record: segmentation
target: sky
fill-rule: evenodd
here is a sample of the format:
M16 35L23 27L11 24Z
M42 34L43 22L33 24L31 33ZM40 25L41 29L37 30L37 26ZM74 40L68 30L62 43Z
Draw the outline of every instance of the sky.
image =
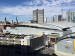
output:
M17 17L19 21L23 21L27 22L28 20L32 20L33 18L33 10L40 9L44 9L44 14L48 21L49 20L50 20L53 15L57 15L62 14L62 8L63 10L63 18L67 17L66 16L66 11L71 10L75 10L75 0L0 0L0 21L3 21L6 16L7 20L12 20L16 21L16 17Z

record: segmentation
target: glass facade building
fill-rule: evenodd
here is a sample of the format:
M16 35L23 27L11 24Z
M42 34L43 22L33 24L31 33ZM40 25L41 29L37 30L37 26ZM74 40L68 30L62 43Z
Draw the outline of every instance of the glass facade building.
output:
M75 12L73 12L73 22L75 22Z
M66 18L67 21L70 22L75 22L75 12L73 11L68 11L66 14L67 17Z

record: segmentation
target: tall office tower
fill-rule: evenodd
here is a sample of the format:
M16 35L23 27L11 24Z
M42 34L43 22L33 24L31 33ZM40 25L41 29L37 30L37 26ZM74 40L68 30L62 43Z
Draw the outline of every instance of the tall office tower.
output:
M53 16L53 21L54 23L55 19Z
M16 23L18 23L17 16L16 18Z
M33 10L33 21L36 21L38 23L44 23L44 9L41 10L37 9L35 10Z
M62 21L62 15L55 15L52 17L53 21L53 22Z
M54 23L55 22L58 21L58 15L54 15L52 18Z
M38 8L37 10L33 10L33 21L37 22L38 20Z
M72 22L75 16L74 14L75 12L73 11L67 11L66 14L66 21L71 22Z
M74 10L72 17L73 15L73 20L72 20L75 24L75 12Z
M5 26L7 22L6 21L6 16L4 19Z
M58 15L58 21L62 21L62 15Z

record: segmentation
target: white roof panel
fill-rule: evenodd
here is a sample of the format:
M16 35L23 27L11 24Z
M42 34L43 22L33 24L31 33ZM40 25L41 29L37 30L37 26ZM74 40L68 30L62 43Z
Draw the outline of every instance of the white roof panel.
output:
M75 23L71 22L61 21L62 22L58 22L48 23L46 24L53 25L63 28L71 27L75 26Z
M41 24L35 23L28 23L22 24L20 25L25 25L34 26L47 28L56 29L62 30L62 29L70 27L71 29L71 27L75 27L75 23L71 22L62 21L58 22L46 23Z

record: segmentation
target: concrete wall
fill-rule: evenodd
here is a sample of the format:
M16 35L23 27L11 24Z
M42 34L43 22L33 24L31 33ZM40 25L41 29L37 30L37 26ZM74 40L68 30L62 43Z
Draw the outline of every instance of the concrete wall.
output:
M55 54L57 54L59 56L75 56L75 51L74 50L75 46L74 48L75 44L74 42L75 40L75 34L73 33L74 34L70 34L63 37L65 38L63 38L56 43L55 45L55 49L53 50L55 50ZM71 37L72 36L74 37Z

